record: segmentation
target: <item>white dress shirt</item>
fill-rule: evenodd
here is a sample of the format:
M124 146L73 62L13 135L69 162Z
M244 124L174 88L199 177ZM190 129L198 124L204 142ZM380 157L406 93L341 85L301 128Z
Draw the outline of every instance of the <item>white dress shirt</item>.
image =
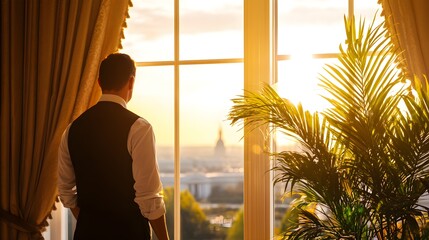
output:
M162 193L162 184L160 179L155 147L155 138L151 124L142 118L138 118L131 127L128 136L127 145L128 151L133 159L132 168L133 177L135 181L134 188L136 192L135 201L139 206L142 215L151 220L157 219L165 214L165 206ZM74 169L71 160L68 147L68 139L69 125L64 132L60 143L58 155L58 188L61 201L66 208L73 208L77 206L77 193ZM126 108L126 101L117 95L107 94L103 94L99 101L109 101L117 103Z

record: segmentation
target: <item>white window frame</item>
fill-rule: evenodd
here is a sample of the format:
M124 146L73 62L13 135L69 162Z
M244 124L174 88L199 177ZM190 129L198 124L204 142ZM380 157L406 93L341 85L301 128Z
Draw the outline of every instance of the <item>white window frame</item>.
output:
M174 239L181 240L180 225L180 131L180 65L235 63L244 62L244 91L258 91L262 86L262 81L269 84L273 83L274 63L275 63L273 30L274 16L273 11L275 7L272 0L244 0L244 59L240 58L196 60L180 60L180 30L180 17L179 8L180 0L174 0L174 61L144 62L138 62L136 66L157 66L174 65L174 164L175 168L174 175ZM265 134L266 125L259 130L252 131L244 136L244 230L244 239L269 239L273 237L273 195L271 165L268 155L264 152L264 148L268 143ZM246 126L244 132L248 131Z
M272 0L244 0L244 58L197 60L180 60L180 39L179 35L180 17L179 8L180 0L174 0L174 61L144 62L138 62L136 66L153 66L174 65L174 164L175 168L174 179L174 239L181 240L180 225L180 123L180 65L234 63L244 62L244 91L258 91L262 86L262 81L271 85L274 71L273 65L275 61L274 48L273 25L275 16L272 12L275 7ZM271 165L268 155L264 152L264 148L268 143L265 134L266 125L259 130L253 131L245 135L244 142L244 239L269 239L273 237L273 197ZM244 132L248 131L246 126Z

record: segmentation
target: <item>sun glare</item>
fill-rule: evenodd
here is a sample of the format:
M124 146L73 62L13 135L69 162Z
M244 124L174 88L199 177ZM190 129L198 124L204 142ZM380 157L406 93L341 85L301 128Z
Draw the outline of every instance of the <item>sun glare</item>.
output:
M321 111L328 107L328 103L321 97L323 90L319 85L319 81L318 77L322 68L323 64L315 59L313 59L311 54L307 53L308 54L296 54L292 55L291 60L286 62L280 62L278 68L278 74L279 80L277 85L277 89L280 95L281 96L289 100L295 104L301 103L304 107L306 109L312 112Z

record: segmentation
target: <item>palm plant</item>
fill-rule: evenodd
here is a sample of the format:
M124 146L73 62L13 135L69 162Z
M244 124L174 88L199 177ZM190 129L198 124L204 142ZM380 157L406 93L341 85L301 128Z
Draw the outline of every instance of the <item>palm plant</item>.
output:
M248 92L232 100L234 104L229 113L231 124L242 123L252 129L267 124L274 130L278 130L300 143L300 151L271 152L275 162L275 183L285 183L285 192L299 193L301 197L295 201L292 207L300 213L298 227L288 229L283 235L283 239L427 239L426 230L427 208L419 204L419 198L426 194L429 184L428 168L429 164L429 101L428 88L418 80L407 85L405 76L396 72L400 60L383 24L376 25L374 20L367 25L363 19L357 23L352 19L345 19L346 40L344 45L340 45L339 64L327 65L320 78L322 87L329 93L324 96L332 107L322 112L312 113L304 109L301 104L295 105L286 99L280 97L273 88L267 85L259 92Z

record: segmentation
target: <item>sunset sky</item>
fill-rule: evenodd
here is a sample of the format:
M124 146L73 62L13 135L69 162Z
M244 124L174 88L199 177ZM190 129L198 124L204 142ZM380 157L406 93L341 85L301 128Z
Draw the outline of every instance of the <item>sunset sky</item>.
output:
M292 60L279 62L278 71L279 82L277 87L280 94L296 103L301 102L310 110L321 110L327 106L318 96L320 92L317 79L326 60L313 60L310 54L319 53L335 53L345 37L343 18L347 11L348 0L278 0L279 11L278 55L292 55ZM229 64L185 65L180 67L180 123L181 145L189 145L214 146L218 136L218 129L222 128L225 145L240 145L242 134L238 126L232 127L226 119L229 110L232 105L231 99L242 93L243 85L243 63ZM181 0L180 5L180 60L211 59L243 58L243 0ZM137 61L145 62L156 61L172 61L174 57L174 0L134 0L129 12L122 52L128 53ZM137 72L137 79L133 97L128 107L150 121L154 127L158 145L173 145L174 134L174 75L173 66L155 66L153 67L140 67ZM355 3L356 16L371 18L379 6L376 0L360 0Z

